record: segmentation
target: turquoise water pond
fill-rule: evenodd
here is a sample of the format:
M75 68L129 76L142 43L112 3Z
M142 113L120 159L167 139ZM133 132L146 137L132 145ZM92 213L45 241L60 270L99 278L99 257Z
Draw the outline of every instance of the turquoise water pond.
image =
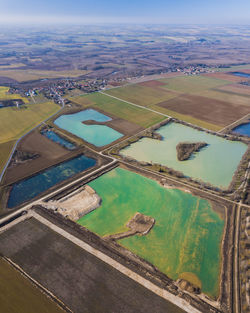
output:
M96 160L87 157L83 155L79 156L59 164L29 178L13 184L8 201L8 207L11 208L19 205L26 201L30 200L58 183L63 181L95 165L96 164Z
M130 146L121 150L121 154L125 156L131 157L139 161L158 163L181 172L186 176L209 183L220 188L227 188L232 180L233 175L243 155L247 149L247 145L240 142L230 141L214 135L206 133L178 123L170 123L160 128L157 132L165 138L161 141L148 138L143 138ZM189 160L183 161L179 161L177 158L176 145L180 142L188 142L205 142L209 145L199 152L194 154Z
M86 125L82 123L83 121L92 120L99 122L107 122L112 120L111 118L95 110L91 109L86 110L72 114L63 115L56 119L54 123L61 128L73 134L94 145L98 147L105 146L122 137L124 135L119 132L105 125Z
M233 132L243 135L249 136L250 138L250 121L249 123L243 124L238 126L233 129Z

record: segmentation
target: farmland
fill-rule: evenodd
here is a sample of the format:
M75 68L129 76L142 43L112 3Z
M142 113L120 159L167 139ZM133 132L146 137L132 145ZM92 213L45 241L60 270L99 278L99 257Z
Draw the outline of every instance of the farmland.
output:
M14 94L6 94L8 88L4 87L0 87L0 100L18 99L22 99L25 104L18 108L14 107L8 107L0 108L1 112L0 117L0 131L1 135L0 140L0 145L1 149L0 153L1 157L0 166L0 171L2 170L10 154L16 140L33 128L49 117L59 109L59 106L54 103L50 101L45 102L41 103L29 103L28 99Z
M155 124L159 122L165 118L153 112L144 110L143 108L139 108L125 102L114 99L106 95L98 93L93 93L93 94L76 97L71 98L71 101L81 105L85 108L90 106L94 108L103 110L105 112L109 113L118 117L134 123L142 127L146 128Z
M175 77L167 79L162 80L165 84L164 88L175 91L183 93L193 93L200 92L217 87L228 84L228 81L224 80L216 79L209 78L204 76L183 76L181 77Z
M28 218L28 219L15 225L0 234L0 252L9 258L22 268L23 270L50 291L75 313L89 312L92 313L115 312L130 313L139 312L152 313L155 309L157 313L185 313L182 309L160 297L100 259L96 256L82 248L64 236L56 232L35 218ZM3 311L7 313L33 313L48 312L45 310L35 310L31 303L23 301L26 303L19 303L23 311ZM31 304L32 311L26 310L27 304ZM56 313L57 311L50 308L50 313ZM62 230L62 234L70 234ZM14 296L13 303L14 306L16 300ZM12 295L8 294L9 300ZM88 240L81 237L81 240Z
M7 161L14 146L15 142L14 140L12 141L8 141L0 144L0 172L3 169Z
M0 257L0 295L1 311L7 313L52 313L61 313L66 312L61 309L44 294L27 279L20 273L15 269L6 261Z
M216 299L219 292L220 248L224 224L222 208L220 215L214 211L212 205L206 200L194 196L177 189L166 189L154 181L137 174L118 168L93 181L89 185L94 188L102 199L102 206L77 222L102 236L123 232L127 230L126 224L137 211L155 218L156 224L147 236L135 236L121 240L120 244L153 264L170 277L176 279L184 273L192 273L192 284L198 282L203 291Z
M152 87L148 84L142 83L131 85L126 86L122 88L115 88L108 91L106 93L136 104L146 106L150 106L157 103L168 100L172 98L176 97L176 93L171 91L165 90L159 87L161 87L161 83L160 80L158 85ZM158 82L158 81L151 81L154 82Z
M239 81L239 77L233 78L236 76L222 73L215 73L209 76L209 74L197 76L180 76L145 82L107 90L105 93L123 100L129 101L135 104L144 106L154 110L207 129L217 131L241 118L249 112L249 99L250 87L234 84L232 82Z
M72 78L87 74L89 72L82 70L77 70L59 71L55 71L41 70L35 69L37 70L23 68L25 69L2 69L0 66L0 76L7 77L12 79L18 82L24 82L28 81L52 78L61 78L68 77Z
M59 106L52 102L41 103L43 104L37 103L31 104L24 108L16 109L18 108L5 108L1 109L0 122L1 143L16 139L17 139L34 127L40 123L54 113L59 109Z
M6 313L59 313L60 309L55 303L65 304L71 313L184 313L242 313L249 303L247 279L249 261L246 254L249 219L246 205L250 202L249 183L249 142L250 77L250 32L248 26L222 26L117 25L75 25L34 27L3 27L0 36L0 300L0 311ZM191 153L182 158L177 156L181 146ZM45 297L49 290L51 297ZM199 147L194 151L189 147Z

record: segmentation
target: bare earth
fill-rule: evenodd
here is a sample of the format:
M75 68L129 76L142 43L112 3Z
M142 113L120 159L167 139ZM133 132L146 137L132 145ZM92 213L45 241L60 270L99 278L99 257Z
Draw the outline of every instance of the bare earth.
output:
M18 147L18 151L19 150L36 154L39 154L40 157L26 162L13 167L8 168L4 181L7 184L13 181L18 180L25 176L30 175L44 168L49 167L55 164L68 158L72 153L72 152L53 142L41 134L36 130L26 136L21 142Z
M191 116L205 121L211 123L219 125L224 126L228 125L239 119L243 116L249 113L249 107L241 105L236 105L223 101L200 96L190 95L180 95L182 96L162 102L156 105L182 114L192 115Z

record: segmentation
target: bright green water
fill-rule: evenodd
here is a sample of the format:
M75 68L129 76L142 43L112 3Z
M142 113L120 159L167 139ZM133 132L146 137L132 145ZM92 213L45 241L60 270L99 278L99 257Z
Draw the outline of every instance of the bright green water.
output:
M161 186L157 182L132 172L117 168L93 181L89 185L96 190L102 199L102 206L80 219L78 223L88 228L92 231L102 236L127 230L125 224L138 212L154 217L156 221L155 225L147 236L134 236L120 241L121 244L133 252L149 261L174 280L183 272L192 272L198 277L202 284L202 291L214 297L218 296L219 286L220 260L220 247L224 226L224 222L212 208L210 202L177 189L167 189Z
M218 187L227 188L231 181L234 173L243 155L247 149L247 145L240 142L233 142L205 132L196 130L190 127L176 123L171 123L159 128L158 133L165 137L163 141L156 140L148 138L144 138L121 151L123 155L131 157L140 161L144 161L158 163L182 172L185 175L211 184ZM183 141L198 142L202 141L208 143L208 146L192 156L189 160L183 161L178 161L177 156L176 147L178 143Z

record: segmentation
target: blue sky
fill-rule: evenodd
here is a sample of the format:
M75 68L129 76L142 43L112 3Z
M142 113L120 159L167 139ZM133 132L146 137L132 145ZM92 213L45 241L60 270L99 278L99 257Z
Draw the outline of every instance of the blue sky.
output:
M112 23L148 23L179 24L183 23L196 24L250 24L250 0L149 0L54 0L0 0L0 20L5 21L20 21L24 20L32 22L47 22L51 21L58 22L63 21L67 22L96 23L103 23L107 22Z

